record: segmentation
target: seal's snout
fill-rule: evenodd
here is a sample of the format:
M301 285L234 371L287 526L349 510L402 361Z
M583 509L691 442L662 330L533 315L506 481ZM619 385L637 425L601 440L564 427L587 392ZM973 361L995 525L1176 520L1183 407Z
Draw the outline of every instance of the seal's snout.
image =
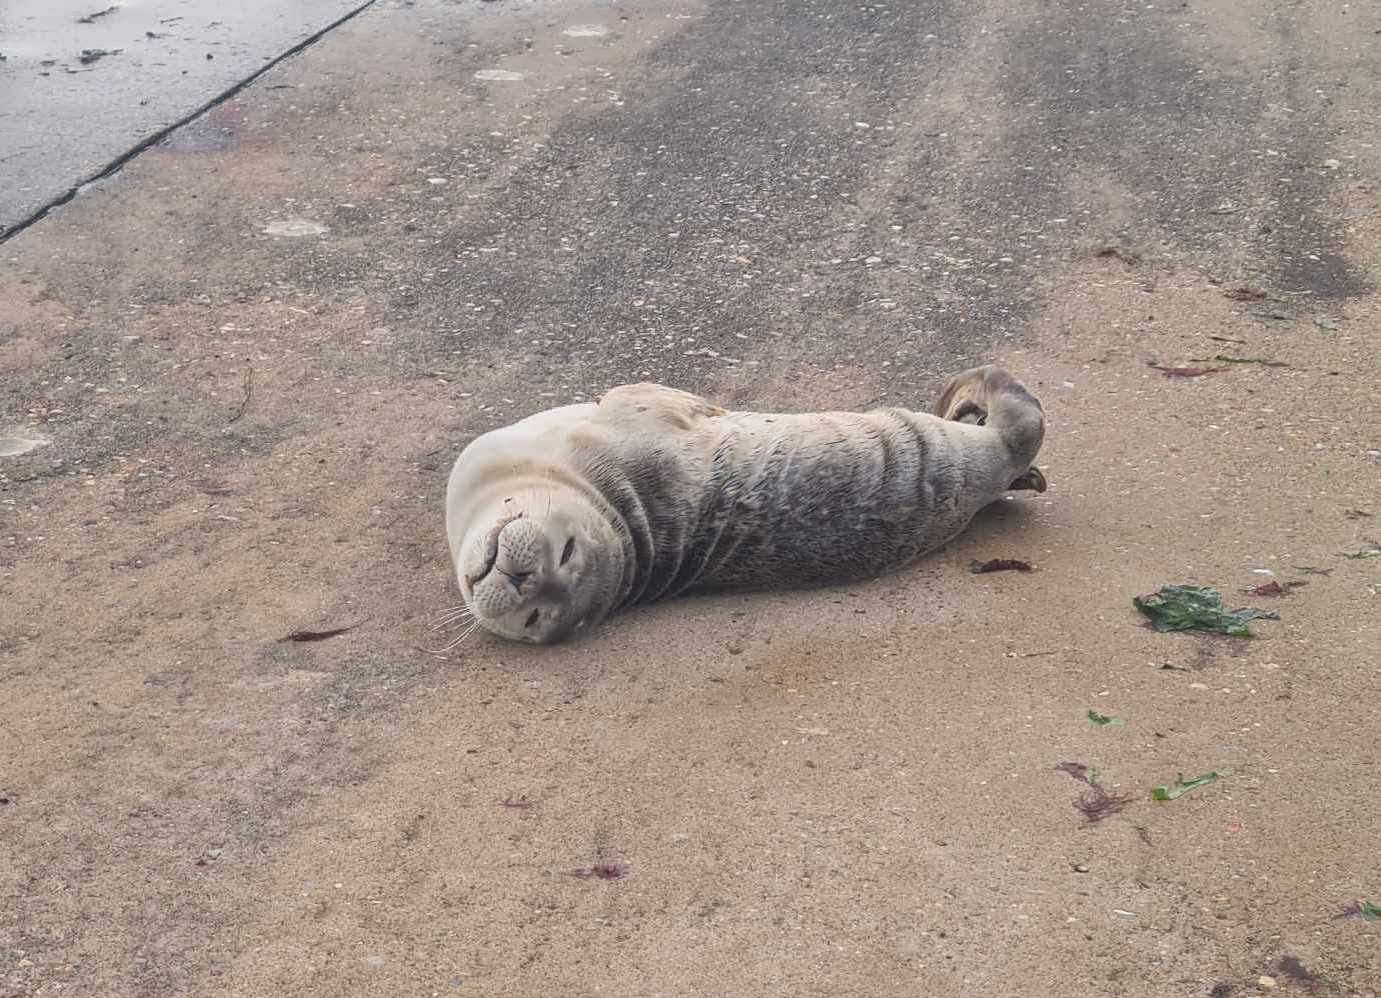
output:
M512 604L523 592L525 583L543 568L545 546L541 527L520 512L499 518L478 540L472 549L464 579L471 593L498 604ZM512 609L512 605L503 605L500 612Z
M505 528L511 523L521 518L523 514L520 512L500 519L485 535L478 570L466 574L465 580L472 589L489 574L494 567L499 553L499 539Z

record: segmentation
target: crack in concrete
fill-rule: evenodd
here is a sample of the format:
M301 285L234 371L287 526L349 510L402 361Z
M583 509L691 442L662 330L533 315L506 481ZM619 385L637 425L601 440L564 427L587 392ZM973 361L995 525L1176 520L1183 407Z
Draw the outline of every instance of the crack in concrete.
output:
M358 5L265 63L253 72L214 96L179 119L147 136L116 157L93 174L79 181L60 194L50 199L8 228L0 227L0 246L43 219L54 209L70 203L90 185L111 177L137 156L184 126L238 94L280 63L312 46L337 28L363 13L375 4L378 0L365 0Z

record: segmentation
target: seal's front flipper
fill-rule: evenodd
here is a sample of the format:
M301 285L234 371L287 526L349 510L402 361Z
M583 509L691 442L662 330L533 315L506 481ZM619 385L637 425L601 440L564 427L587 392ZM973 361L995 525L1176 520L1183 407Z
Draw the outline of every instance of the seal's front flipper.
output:
M1009 485L1008 491L1030 490L1042 494L1047 488L1046 478L1038 468L1033 466Z

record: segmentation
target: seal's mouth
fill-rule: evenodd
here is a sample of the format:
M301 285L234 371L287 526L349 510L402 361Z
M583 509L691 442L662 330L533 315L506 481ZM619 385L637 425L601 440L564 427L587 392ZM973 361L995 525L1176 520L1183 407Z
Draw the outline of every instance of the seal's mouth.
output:
M523 513L519 512L499 519L486 535L482 563L477 572L466 575L465 580L471 590L492 572L498 557L499 547L499 539L502 532L509 524L523 517Z

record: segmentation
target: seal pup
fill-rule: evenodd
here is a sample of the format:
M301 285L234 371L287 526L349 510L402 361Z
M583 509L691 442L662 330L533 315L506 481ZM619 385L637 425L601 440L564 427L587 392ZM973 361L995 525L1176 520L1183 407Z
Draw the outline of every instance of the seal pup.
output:
M597 402L558 406L481 435L464 448L450 474L445 502L449 550L466 606L452 613L507 639L553 644L623 608L689 592L798 587L874 577L905 566L957 536L980 509L1012 490L1045 491L1047 481L1033 463L1045 436L1042 405L1018 380L996 366L967 370L951 380L931 414L890 407L869 412L763 413L727 411L691 393L650 383L613 388Z

